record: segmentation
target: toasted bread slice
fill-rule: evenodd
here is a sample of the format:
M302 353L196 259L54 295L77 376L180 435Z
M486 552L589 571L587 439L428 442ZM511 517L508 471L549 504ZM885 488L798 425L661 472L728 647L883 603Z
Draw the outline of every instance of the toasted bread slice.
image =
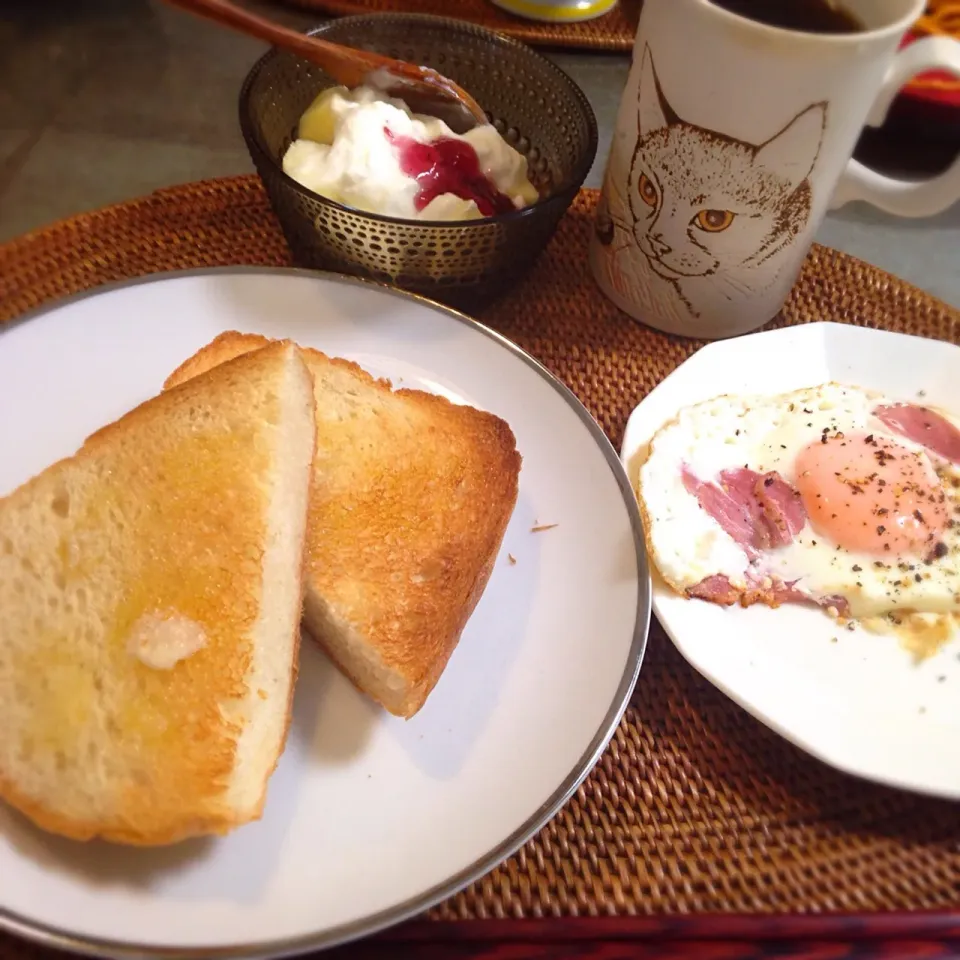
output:
M314 378L318 435L308 528L304 617L308 630L356 686L395 715L409 718L419 710L440 677L486 585L516 501L521 461L510 426L495 416L418 390L392 390L388 381L375 379L354 363L305 348L303 354ZM268 341L257 335L226 332L179 367L166 382L168 388Z
M285 743L298 652L304 541L316 430L310 375L295 344L280 342L218 368L140 406L90 437L73 457L59 461L0 502L0 795L44 829L81 840L97 837L137 845L168 844L197 834L219 834L261 815L267 783Z

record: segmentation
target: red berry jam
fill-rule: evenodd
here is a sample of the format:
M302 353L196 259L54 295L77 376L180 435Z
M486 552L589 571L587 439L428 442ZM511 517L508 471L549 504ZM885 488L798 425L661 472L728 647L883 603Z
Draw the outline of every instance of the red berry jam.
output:
M482 173L476 152L468 142L445 136L430 143L422 143L412 138L395 134L389 128L384 127L385 136L397 151L401 172L416 180L419 188L413 204L421 212L436 196L451 193L466 201L474 200L482 216L488 216L513 211L516 207L509 197L499 191L491 180Z

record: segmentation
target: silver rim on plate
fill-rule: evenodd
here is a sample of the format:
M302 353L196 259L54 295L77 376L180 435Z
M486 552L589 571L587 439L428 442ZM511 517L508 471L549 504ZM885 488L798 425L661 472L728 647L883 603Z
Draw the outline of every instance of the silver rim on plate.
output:
M325 949L364 937L415 917L457 893L499 865L539 832L573 795L600 758L622 718L639 675L647 641L651 608L651 592L641 519L637 502L619 455L602 430L573 392L541 363L510 340L476 320L432 300L373 281L340 274L298 268L242 267L198 268L157 273L103 285L61 299L27 313L0 328L0 350L4 331L82 300L129 287L189 277L242 275L297 276L374 289L404 299L416 301L486 336L523 361L563 398L586 426L616 478L630 519L638 570L638 598L633 638L626 667L606 716L591 743L550 798L513 833L472 865L422 894L366 918L305 936L274 941L195 948L168 947L85 937L29 919L0 907L0 929L47 946L78 953L124 960L135 958L230 958L234 960L261 960Z

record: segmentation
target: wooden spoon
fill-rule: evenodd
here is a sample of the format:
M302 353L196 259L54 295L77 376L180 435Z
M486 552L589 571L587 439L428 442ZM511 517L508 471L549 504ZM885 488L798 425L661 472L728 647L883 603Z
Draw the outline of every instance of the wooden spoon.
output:
M319 66L337 82L351 88L367 83L390 95L403 99L413 111L441 118L455 133L462 133L488 121L483 111L471 96L454 82L432 69L334 43L286 28L236 5L230 0L166 0L170 4L294 53Z

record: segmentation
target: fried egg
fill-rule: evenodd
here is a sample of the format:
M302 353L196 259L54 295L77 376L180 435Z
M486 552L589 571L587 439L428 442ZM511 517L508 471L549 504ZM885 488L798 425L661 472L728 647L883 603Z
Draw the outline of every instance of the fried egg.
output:
M638 491L650 556L665 581L679 593L723 604L813 602L839 616L854 618L878 617L896 611L939 614L960 611L960 425L950 413L896 400L855 386L827 383L776 396L718 397L684 409L655 435L639 474Z

